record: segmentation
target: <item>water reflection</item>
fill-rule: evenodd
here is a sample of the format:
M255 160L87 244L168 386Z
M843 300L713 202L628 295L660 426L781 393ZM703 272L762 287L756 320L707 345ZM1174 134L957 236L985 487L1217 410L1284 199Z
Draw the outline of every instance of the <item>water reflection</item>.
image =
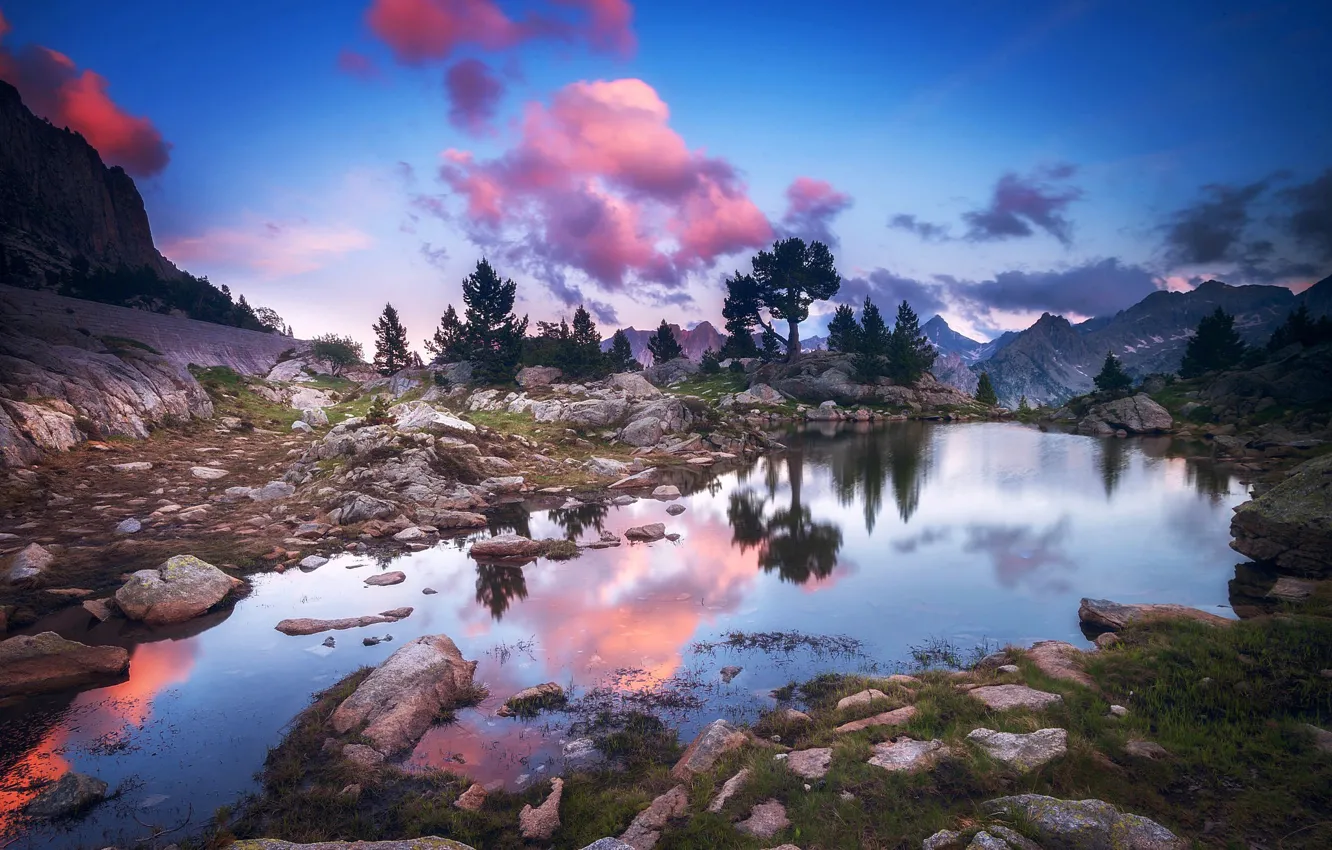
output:
M514 599L525 600L528 595L526 578L522 567L504 564L478 562L476 566L476 601L487 608L495 621L500 621Z
M574 540L598 534L605 528L605 519L611 507L606 504L591 502L568 508L563 507L550 510L547 514L548 519L563 528L565 539Z
M829 577L837 563L837 554L842 544L842 533L835 523L815 520L809 507L800 501L806 460L800 448L791 448L784 457L789 502L765 517L766 500L751 490L731 494L726 516L732 528L732 542L743 552L757 548L759 565L766 572L776 571L782 580L799 584ZM776 497L779 481L774 473L777 465L768 459L768 472L765 476L769 500Z
M1100 450L1098 456L1098 464L1105 493L1107 499L1112 497L1121 479L1128 467L1129 455L1126 441L1119 438L1105 438L1100 441Z
M894 500L901 520L906 523L917 510L930 465L929 424L922 422L901 422L886 428L863 423L850 426L844 434L819 430L810 432L807 449L812 456L828 464L839 500L845 505L860 504L866 533L873 533L882 507L885 484L890 482Z

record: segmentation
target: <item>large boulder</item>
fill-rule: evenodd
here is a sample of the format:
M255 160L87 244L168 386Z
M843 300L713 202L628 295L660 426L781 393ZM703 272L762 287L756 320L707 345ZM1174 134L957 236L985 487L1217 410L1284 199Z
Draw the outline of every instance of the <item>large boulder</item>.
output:
M1093 406L1084 420L1079 424L1078 429L1080 433L1092 433L1100 430L1099 425L1103 425L1112 432L1121 429L1131 434L1158 433L1170 430L1173 425L1173 419L1167 410L1144 393L1139 393L1133 396Z
M539 556L545 549L542 543L517 534L507 533L474 542L469 553L475 559L486 559L530 558Z
M629 409L628 401L613 398L609 399L589 399L565 405L557 420L576 427L589 428L604 428L617 425L623 420Z
M1286 479L1259 497L1240 506L1233 517L1231 527L1233 549L1255 560L1273 563L1281 569L1308 575L1332 574L1332 455L1325 455L1297 466Z
M664 363L656 364L643 370L642 374L644 378L655 386L659 387L677 383L698 373L701 367L697 362L684 358L678 358Z
M355 491L345 494L340 505L329 512L329 522L335 525L348 525L391 516L397 512L397 508L392 502Z
M1022 822L1033 832L1037 844L1047 850L1184 850L1191 845L1155 822L1137 815L1122 813L1112 805L1100 800L1064 800L1033 793L995 799L982 804L986 814Z
M400 432L409 433L422 431L436 434L452 432L472 433L477 430L475 425L439 410L424 402L416 401L395 406L392 411L395 416L395 427Z
M1178 619L1189 619L1214 625L1229 626L1233 621L1205 611L1175 604L1122 604L1102 599L1082 598L1078 613L1082 626L1101 631L1117 631L1133 623Z
M53 784L47 787L25 807L24 813L30 817L41 818L52 818L67 817L88 808L105 799L108 789L107 783L97 778L74 772L67 772Z
M408 642L396 651L367 677L337 708L329 720L337 734L347 734L356 730L378 750L387 755L413 748L442 711L455 706L459 695L471 688L476 662L466 661L452 640L444 635L427 635Z
M63 638L53 632L44 632L34 636L25 635L13 637L0 642L0 697L57 691L105 684L122 676L129 670L129 654L124 648L111 646L90 646Z
M230 592L244 583L209 564L191 555L178 555L169 559L157 569L139 570L114 594L117 604L126 617L153 625L161 625L182 622L202 614L220 602Z
M549 386L559 381L563 376L562 370L556 367L538 366L528 366L518 371L516 378L517 384L525 389Z
M634 400L655 398L661 396L661 391L638 372L628 372L612 375L606 379L605 384L608 388L622 391L627 398Z

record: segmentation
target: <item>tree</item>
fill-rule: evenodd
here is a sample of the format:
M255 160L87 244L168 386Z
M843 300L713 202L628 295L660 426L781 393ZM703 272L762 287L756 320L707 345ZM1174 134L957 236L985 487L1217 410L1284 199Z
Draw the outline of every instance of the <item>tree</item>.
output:
M705 374L718 374L721 370L719 356L710 348L703 352L700 359L700 371Z
M622 329L617 329L613 335L611 348L607 353L607 358L611 372L624 372L641 370L642 366L633 355L630 341Z
M872 383L885 373L885 357L889 352L891 336L877 306L867 297L862 308L860 323L854 336L855 352L853 359L858 378L867 383Z
M921 332L917 315L905 300L899 305L895 326L888 345L888 375L899 385L915 384L933 365L938 353L927 337Z
M512 381L521 360L523 343L528 323L527 317L519 319L512 313L517 285L511 280L502 280L486 259L478 261L475 271L464 279L462 286L465 305L465 346L475 374L480 381L487 383L506 383Z
M987 372L982 372L979 378L978 385L975 395L976 400L988 406L996 406L998 403L998 398L990 378ZM1025 395L1023 399L1025 402Z
M361 363L363 356L362 344L349 337L329 333L316 337L312 342L312 353L315 358L329 363L333 374L338 375L347 367Z
M848 305L838 305L828 326L827 348L831 351L846 353L852 353L856 351L859 339L860 327L855 318L854 309Z
M785 344L788 362L796 362L801 354L799 323L808 318L810 304L816 300L827 300L837 293L841 280L830 251L824 243L816 241L807 244L797 236L774 242L772 251L759 251L752 259L754 288L753 318L760 325L771 331L771 324L763 320L757 308L765 308L773 318L787 321L789 330Z
M778 334L770 327L765 327L761 336L761 346L759 350L759 356L765 362L772 362L777 360L782 354L784 343Z
M376 351L374 359L374 367L383 375L391 375L408 366L411 361L407 343L407 331L400 321L397 310L389 303L385 307L379 319L373 326L376 338Z
M434 363L452 362L466 359L466 330L458 316L454 307L450 304L446 308L439 325L431 338L424 341L425 348L432 355Z
M1094 379L1094 384L1099 391L1112 394L1119 394L1127 392L1132 387L1132 380L1123 369L1121 363L1111 352L1107 352L1107 356L1099 373Z
M721 351L722 358L739 358L754 357L758 355L758 348L753 339L755 330L759 323L759 313L760 306L757 283L751 275L741 275L737 270L733 276L725 280L727 292L722 309L727 337Z
M291 328L273 308L261 307L253 308L253 314L258 322L265 328L272 332L289 337L294 335Z
M1017 410L1020 413L1029 413L1032 409L1024 393L1020 398L1018 403Z
M600 348L601 339L595 323L586 309L581 304L575 311L569 343L568 365L565 370L577 377L592 378L604 377L606 371L606 363Z
M1186 378L1196 377L1207 372L1231 368L1239 363L1244 354L1245 345L1234 328L1234 317L1218 306L1214 312L1201 320L1193 337L1189 340L1180 366L1179 375Z
M1324 316L1316 321L1311 318L1306 304L1301 303L1298 308L1290 313L1284 323L1274 331L1266 346L1268 351L1274 352L1294 343L1306 347L1332 340L1332 317Z
M683 350L665 319L663 319L653 336L649 339L648 348L652 355L655 364L661 364L684 356Z

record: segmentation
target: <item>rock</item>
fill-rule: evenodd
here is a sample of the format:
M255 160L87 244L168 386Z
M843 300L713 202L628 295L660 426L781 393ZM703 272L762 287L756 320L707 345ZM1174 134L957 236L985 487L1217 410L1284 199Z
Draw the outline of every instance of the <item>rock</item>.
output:
M411 615L413 608L403 607L382 612L377 615L370 615L361 617L330 619L326 620L306 618L294 618L281 620L275 629L285 634L294 636L315 634L333 630L343 630L377 624L396 622Z
M631 467L626 463L612 459L593 457L584 462L583 468L595 475L608 477L621 478L630 474Z
M505 494L511 494L521 492L525 482L523 476L496 476L487 478L480 482L480 487L490 493Z
M292 422L291 429L292 431L304 433L313 433L313 429L310 424L300 419L298 419Z
M983 804L986 813L1011 820L1018 819L1034 832L1037 844L1045 848L1070 848L1074 850L1185 850L1189 844L1158 824L1144 817L1121 813L1111 804L1095 799L1073 801L1032 794L994 799Z
M1113 429L1121 429L1133 434L1158 433L1170 430L1173 425L1173 420L1168 411L1144 393L1139 393L1133 396L1093 406L1089 412L1089 418L1105 423Z
M431 587L427 587L422 590L422 595L435 595L439 592Z
M1318 582L1311 580L1294 578L1289 576L1280 576L1265 596L1286 601L1301 601L1310 597L1317 590Z
M92 806L106 798L108 787L107 782L82 774L68 771L57 781L40 792L25 808L25 815L36 818L52 818L67 817Z
M213 467L201 466L190 467L190 475L201 480L210 481L217 480L222 478L229 474L227 470Z
M1259 497L1241 505L1232 519L1231 532L1234 538L1230 547L1259 562L1270 562L1285 570L1303 575L1320 576L1332 574L1332 454L1327 454L1304 463L1292 470L1288 477Z
M1025 734L1000 732L984 728L974 730L967 735L967 740L981 747L994 759L1025 772L1063 755L1067 752L1067 731L1062 729L1048 728Z
M362 736L372 742L376 749L388 755L412 748L435 721L442 710L455 707L458 694L471 688L476 663L464 660L455 644L445 635L422 636L403 645L370 674L333 712L329 722L336 733L344 735L363 726Z
M128 672L129 654L124 648L111 646L89 646L65 639L50 631L32 635L15 636L0 642L0 697L50 692L106 684Z
M405 573L398 571L390 571L366 577L363 582L369 586L387 586L399 584L405 581L406 577Z
M688 810L688 800L687 793L683 785L677 785L669 791L655 798L648 808L639 813L619 839L635 850L652 850L660 836L660 832L672 818L684 817Z
M679 488L674 485L662 485L655 488L652 493L653 498L666 500L679 498L681 494Z
M722 668L719 672L722 681L729 684L732 680L742 672L742 668L736 666L730 665Z
M660 442L664 434L661 421L654 417L644 417L635 419L623 428L618 435L619 440L631 446L642 447L653 446Z
M1189 619L1216 625L1229 626L1233 621L1198 609L1172 604L1121 604L1107 600L1082 598L1078 613L1080 622L1088 626L1111 631L1117 631L1132 623L1176 619Z
M986 831L994 838L1002 839L1004 846L999 850L1043 850L1036 843L1006 826L999 824L990 824L986 826Z
M697 362L684 358L678 358L664 363L656 364L643 370L641 374L646 380L658 387L676 383L698 373L701 367Z
M138 519L130 517L123 520L115 526L115 533L120 534L133 534L138 533L142 527L141 523Z
M984 703L992 710L1007 710L1021 708L1040 710L1054 703L1062 702L1061 695L1036 690L1023 685L1010 684L979 687L968 692L970 695Z
M421 540L427 537L427 533L417 526L411 526L393 535L393 539L398 542L408 542Z
M806 779L820 779L826 775L830 767L833 749L824 747L790 752L784 762L787 769Z
M1089 687L1094 687L1094 682L1082 668L1083 652L1074 645L1060 641L1040 641L1032 645L1026 652L1026 656L1042 673L1053 678L1077 683Z
M629 399L650 399L659 397L663 394L639 372L616 373L605 380L607 388L621 390Z
M1109 708L1109 715L1115 717L1124 717L1129 714L1129 710L1125 706L1113 704Z
M562 755L564 764L567 769L577 769L599 763L603 757L592 738L576 738L565 743L562 747Z
M1314 740L1314 745L1320 752L1332 754L1332 732L1310 724L1303 724L1304 730L1310 734Z
M737 829L746 834L763 839L771 838L789 826L790 822L787 817L785 807L774 798L754 806L750 813L750 817L736 824Z
M341 753L344 759L362 768L372 769L384 763L385 755L373 748L362 744L347 744L342 749Z
M153 625L159 625L182 622L200 615L219 603L234 589L242 586L243 582L230 576L213 566L193 556L179 555L169 559L157 569L136 571L115 594L116 603L126 617Z
M1016 674L1020 672L1020 668L1016 665L1012 664L1006 664L996 667L996 672L1004 674Z
M364 842L359 841L349 842L336 841L307 844L298 844L276 839L266 838L241 840L228 845L228 850L475 850L470 846L450 839L433 837Z
M362 493L353 491L345 494L339 506L329 513L329 521L335 525L349 525L389 517L397 513L397 508L392 502Z
M854 707L870 705L874 700L882 700L886 701L889 698L883 692L876 689L868 689L841 699L837 704L836 709L839 711Z
M719 719L709 724L700 731L671 771L671 776L678 781L685 782L700 774L710 770L719 758L726 753L743 746L747 739L745 735L725 720Z
M949 748L940 740L920 741L905 737L901 737L895 740L877 744L873 748L874 755L868 760L868 764L887 770L897 772L914 772L931 768L942 758L946 758L951 754Z
M974 835L971 841L967 846L966 850L1013 850L1007 842L983 830Z
M112 464L110 468L115 471L124 473L149 471L153 469L153 463L140 460L139 462L129 462L116 464Z
M329 420L326 412L320 408L308 408L300 411L300 420L314 427L325 427L329 425Z
M470 434L476 432L476 425L434 408L423 400L394 406L392 410L395 417L394 428L401 433L425 432L440 435L454 432Z
M1094 641L1095 645L1100 649L1104 650L1122 642L1122 639L1115 632L1106 632L1097 636Z
M671 504L666 509L666 513L672 516L676 516L684 513L686 509L684 505L678 504Z
M506 717L511 716L522 711L526 703L545 703L549 701L557 701L564 697L564 689L559 685L551 682L523 689L509 698L496 714Z
M905 725L917 714L917 708L913 704L867 718L850 722L836 727L835 731L840 734L851 733L878 726L900 726Z
M488 522L483 514L468 511L450 510L434 510L425 514L430 524L441 530L480 528L487 526Z
M562 378L564 374L560 368L541 366L531 366L520 369L517 373L515 379L519 386L525 389L540 387L546 387L557 382Z
M665 537L665 527L663 523L653 523L640 526L631 527L625 531L625 538L637 542L651 542L660 540Z
M533 808L529 805L525 805L519 815L520 832L523 838L529 841L536 840L547 841L560 826L559 806L562 796L563 780L557 777L551 780L552 791L538 808Z
M720 813L725 804L747 783L751 775L751 771L746 767L738 772L724 783L721 789L710 803L707 810L713 813Z
M488 795L484 787L478 783L474 783L452 803L453 807L466 811L479 811L483 806Z
M290 497L295 493L295 487L291 484L284 481L271 481L259 488L252 488L249 493L249 498L256 502L265 502L276 501Z
M108 599L104 599L86 600L81 603L81 607L100 622L106 622L112 615L112 611L109 604L112 600ZM2 618L0 618L0 633L4 632Z
M471 557L479 559L492 558L502 559L511 558L527 558L539 556L543 550L543 545L526 537L509 533L474 542L469 553Z
M1124 748L1126 754L1140 758L1153 759L1166 758L1170 755L1166 749L1155 742L1145 741L1129 741Z
M17 583L38 578L48 569L55 560L55 556L39 544L33 543L25 547L9 559L9 563L5 573L6 579L9 583Z
M317 555L309 555L304 558L298 563L298 567L304 571L312 571L329 563L329 559L325 557Z
M948 830L940 830L922 841L922 850L963 850L963 838L960 832Z

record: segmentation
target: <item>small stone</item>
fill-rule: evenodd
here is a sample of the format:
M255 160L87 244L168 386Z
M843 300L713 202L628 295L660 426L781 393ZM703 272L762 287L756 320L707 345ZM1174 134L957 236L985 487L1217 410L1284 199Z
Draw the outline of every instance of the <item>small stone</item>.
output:
M631 527L625 531L625 538L637 542L650 542L663 539L665 536L665 527L663 523L653 523L640 526Z
M312 571L328 563L330 559L317 555L309 555L302 559L298 564L299 568L305 571Z
M365 584L371 586L386 586L399 584L405 581L406 577L404 572L399 571L393 571L374 575L363 580Z
M138 519L130 517L125 519L118 523L115 529L115 533L120 534L133 534L138 533L142 527L141 523Z
M1116 632L1106 632L1096 637L1094 641L1095 645L1102 650L1110 648L1118 644L1122 643L1122 639Z
M868 705L875 700L886 700L889 698L883 692L876 689L868 689L841 699L836 706L838 712L852 707Z
M430 587L427 587L422 590L423 595L434 595L439 592Z
M461 795L453 802L453 806L462 810L475 812L481 809L487 797L487 792L482 785L474 783Z
M868 764L895 772L914 772L932 767L940 759L950 755L950 749L940 740L919 741L904 737L896 740L878 744L873 747L874 755L868 760Z
M534 808L529 805L525 805L519 815L520 832L524 840L548 841L560 825L559 807L562 796L563 780L557 777L551 780L552 791L539 807Z
M788 770L806 779L819 779L825 777L831 765L832 748L812 748L806 750L794 751L788 754L784 762Z
M211 481L220 479L229 474L227 470L213 467L201 466L190 467L190 472L193 477L206 481Z
M325 638L321 645L330 648L334 648L336 645L336 641L334 637L330 636Z
M1129 714L1129 710L1125 707L1121 705L1111 705L1109 709L1109 714L1112 716L1121 718L1126 716Z
M666 513L672 516L676 516L684 513L686 509L684 505L678 504L671 504L666 509Z
M426 537L427 533L419 527L415 526L411 526L393 535L394 540L400 542L407 542L420 540Z
M1031 770L1067 753L1067 730L1053 728L1041 729L1028 734L1000 732L980 727L967 735L967 740L978 745L995 759L1023 771Z
M726 802L738 792L749 780L751 772L746 768L741 770L725 782L721 789L708 806L708 811L714 813L720 813Z
M679 488L674 485L662 485L655 488L652 493L653 498L660 499L675 499L681 496Z
M1145 741L1130 741L1125 746L1125 752L1129 755L1140 758L1153 759L1166 758L1170 755L1166 749L1155 742Z
M736 824L738 830L753 837L765 839L770 838L788 827L790 823L783 805L774 798L754 806L750 813L750 817Z
M360 744L347 744L342 749L343 758L363 768L373 768L382 764L386 757L377 750L369 746Z
M960 850L963 846L961 833L950 830L941 830L926 838L922 843L922 850Z
M125 473L149 471L153 468L153 463L141 461L139 462L130 462L117 464L113 464L110 468L116 471Z
M722 681L728 684L737 676L742 672L742 668L735 666L726 666L719 671Z
M1017 665L1009 664L1005 664L996 668L997 672L1007 674L1014 674L1018 673L1020 669Z

